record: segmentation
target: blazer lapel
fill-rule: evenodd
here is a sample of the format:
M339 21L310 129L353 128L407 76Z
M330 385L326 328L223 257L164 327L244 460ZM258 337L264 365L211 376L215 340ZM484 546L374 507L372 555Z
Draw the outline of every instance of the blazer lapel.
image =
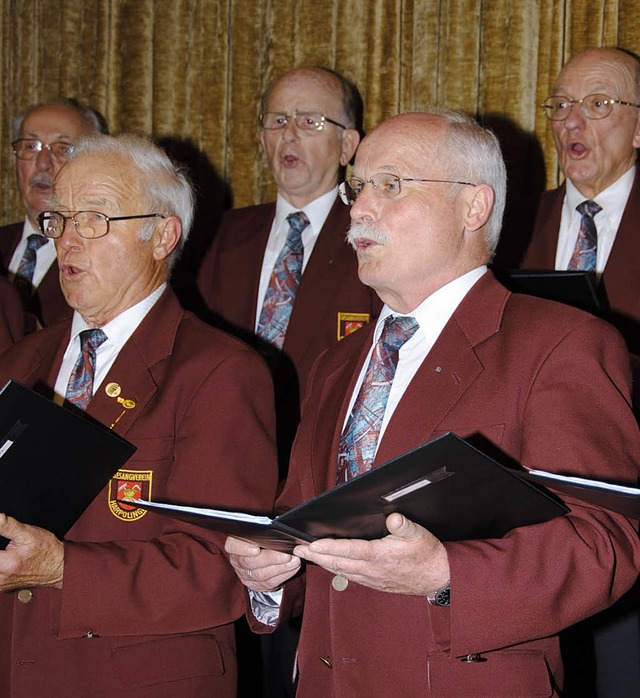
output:
M389 422L379 446L374 465L378 465L433 438L444 418L452 411L459 400L482 372L483 366L476 353L475 347L499 330L505 303L510 293L496 281L492 273L487 271L469 292L455 312L409 385ZM482 313L477 312L478 307L483 308Z
M114 363L89 404L86 412L124 437L131 428L138 417L158 390L158 383L154 375L154 368L167 358L172 352L176 334L184 312L171 290L167 289L153 307L119 353Z

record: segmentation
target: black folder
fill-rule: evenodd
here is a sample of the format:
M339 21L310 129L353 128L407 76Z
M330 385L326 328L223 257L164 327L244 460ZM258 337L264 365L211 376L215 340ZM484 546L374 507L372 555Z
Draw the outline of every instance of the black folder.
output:
M508 270L494 270L495 275L501 283L513 292L526 294L571 305L599 316L603 316L608 309L606 294L602 282L596 285L592 273L580 270L551 270L512 269Z
M450 541L501 537L513 528L547 521L567 512L568 508L554 496L522 479L517 471L504 467L453 433L448 433L331 489L273 519L223 511L135 500L135 505L191 523L255 542L262 547L290 552L297 542L308 542L322 537L376 539L386 535L385 519L390 513L399 512L428 529L441 540Z
M135 447L119 435L79 412L67 409L13 380L8 382L0 392L0 511L24 523L42 527L62 538L109 480L134 452ZM6 540L0 537L0 548L6 547Z

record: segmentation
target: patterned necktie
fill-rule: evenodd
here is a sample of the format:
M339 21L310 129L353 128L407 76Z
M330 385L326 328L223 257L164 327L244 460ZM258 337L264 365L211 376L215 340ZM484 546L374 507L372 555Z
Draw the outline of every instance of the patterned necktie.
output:
M303 253L304 253L301 236L302 232L309 224L309 220L303 211L299 211L286 216L290 226L286 241L273 269L263 303L257 330L258 335L277 347L282 348L294 301L302 273Z
M381 335L375 346L359 392L353 406L352 411L341 437L338 458L337 483L342 482L370 469L375 455L378 438L384 415L390 390L395 375L400 349L404 343L410 339L418 328L417 322L411 317L388 316Z
M65 399L84 411L89 403L93 395L93 384L96 360L96 349L108 339L101 328L80 331L81 353L71 373L67 387Z
M25 301L33 292L33 278L36 264L37 250L48 242L48 238L41 234L32 233L27 238L27 244L14 278L14 282L20 293Z
M578 270L593 271L596 269L597 247L597 231L593 218L602 209L595 201L587 200L576 206L577 211L582 215L579 233L573 253L568 266L568 270Z

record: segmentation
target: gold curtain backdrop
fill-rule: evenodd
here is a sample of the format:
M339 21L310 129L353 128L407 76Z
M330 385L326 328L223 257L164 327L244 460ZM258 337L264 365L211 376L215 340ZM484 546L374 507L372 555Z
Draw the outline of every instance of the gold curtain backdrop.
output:
M640 53L640 15L635 0L0 0L1 11L3 98L0 105L2 200L0 224L22 219L23 213L13 185L13 158L10 147L12 118L27 105L64 94L92 105L106 117L111 132L132 131L183 143L199 152L231 187L235 207L273 199L274 189L258 147L259 96L270 79L296 64L323 64L343 72L358 85L364 97L366 130L394 113L431 107L456 109L478 114L502 136L508 162L520 172L511 189L526 186L536 168L546 174L546 187L558 184L558 171L550 130L538 105L547 96L560 67L570 54L590 46L619 45Z

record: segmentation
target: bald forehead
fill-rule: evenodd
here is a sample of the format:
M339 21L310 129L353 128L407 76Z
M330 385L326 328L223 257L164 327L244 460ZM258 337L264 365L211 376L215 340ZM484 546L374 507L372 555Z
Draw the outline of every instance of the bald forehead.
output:
M640 63L636 58L620 50L608 48L599 48L595 49L589 49L571 58L560 71L557 81L555 86L562 86L562 81L585 72L600 73L605 78L609 76L624 80L632 89L637 90L638 86Z
M449 124L443 117L435 114L417 113L399 115L389 119L378 126L364 139L356 154L356 163L373 153L388 152L390 158L410 159L413 163L419 160L427 160L432 162L437 158L439 147L446 139Z
M266 96L266 103L268 107L278 93L284 90L292 91L299 90L301 97L308 96L316 101L322 101L330 99L337 100L342 109L343 97L342 86L336 77L324 70L312 68L298 68L284 74L271 85Z

